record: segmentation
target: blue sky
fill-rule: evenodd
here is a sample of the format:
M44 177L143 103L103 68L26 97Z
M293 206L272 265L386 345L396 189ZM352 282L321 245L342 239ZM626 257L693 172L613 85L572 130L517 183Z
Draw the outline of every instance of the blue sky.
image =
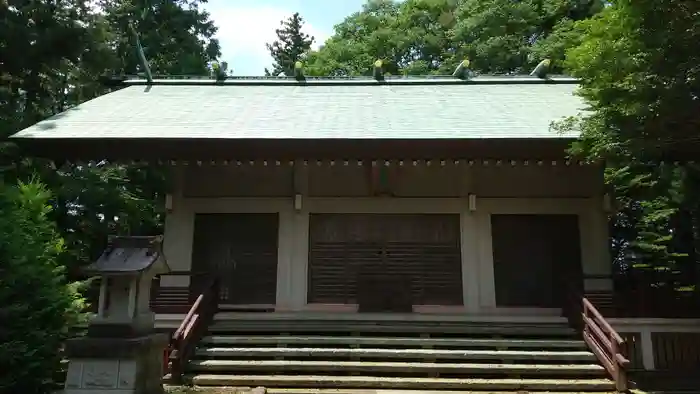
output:
M323 43L333 33L333 26L354 12L359 11L366 0L209 0L205 6L219 29L217 35L222 47L222 60L229 62L229 69L233 69L234 75L263 75L265 67L270 67L271 59L265 45L276 38L274 30L279 26L279 22L297 12L306 20L305 32L315 37L314 48Z

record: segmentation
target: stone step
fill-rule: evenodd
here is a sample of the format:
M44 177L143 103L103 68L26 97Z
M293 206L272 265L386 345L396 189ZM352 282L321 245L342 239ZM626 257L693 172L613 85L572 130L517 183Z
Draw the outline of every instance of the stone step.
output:
M363 348L294 348L272 347L268 348L262 347L245 348L227 347L203 347L196 350L197 357L237 358L242 357L300 357L337 358L344 357L399 359L453 359L476 360L531 360L561 361L570 362L577 361L596 362L596 357L589 351L561 351L507 350L466 350L444 349L385 349Z
M513 394L513 391L485 391L443 390L379 389L306 388L294 388L272 387L264 389L266 394ZM198 386L193 389L192 393L203 394L252 394L253 387L238 387L234 388L221 386ZM592 392L570 391L537 391L537 394L589 394ZM170 385L166 383L164 386L166 393L174 392L179 393L183 386L177 385ZM615 391L597 391L596 389L595 394L619 394ZM663 394L690 394L687 392L669 392ZM631 390L630 393L635 394L647 394L636 390Z
M218 320L209 326L209 333L298 333L345 333L424 334L434 334L441 336L446 334L475 335L491 336L493 335L519 337L556 337L573 338L577 332L563 324L494 324L454 322L374 321L320 321L306 320L296 321L274 320L247 321L227 320Z
M474 391L452 390L418 390L402 389L398 390L388 389L348 389L326 388L266 388L266 394L513 394L513 391ZM584 392L578 391L574 392L568 391L538 391L537 394L587 394ZM594 391L599 394L618 394L614 391L598 391ZM207 394L205 387L201 394ZM213 391L212 394L220 394ZM676 393L679 394L689 394L687 393Z
M563 349L586 349L585 343L581 340L568 340L560 339L546 340L524 339L499 339L435 338L403 337L364 337L342 336L273 336L209 336L202 339L201 343L219 345L236 345L240 344L251 345L293 345L298 346L321 345L372 346L410 347L447 347L470 348L499 348L518 349L523 348L550 349L554 348Z
M614 385L610 380L604 379L468 379L446 378L409 378L387 377L357 376L296 375L290 376L268 375L224 375L202 374L192 376L192 383L198 386L242 386L253 387L262 386L268 388L280 387L285 388L303 387L318 388L399 389L430 390L476 390L505 391L509 390L554 391L614 391Z
M596 376L605 376L605 371L602 366L593 364L497 364L435 363L391 362L328 361L269 360L195 360L189 363L192 371L233 372L252 371L265 373L270 372L312 372L336 372L340 371L351 372L394 373L438 373L461 374L492 374L543 375Z
M367 312L361 313L314 312L310 311L302 312L278 312L270 313L248 312L234 312L221 310L213 316L215 321L224 320L247 321L280 321L287 322L304 321L327 322L355 322L360 321L380 323L394 322L414 324L419 323L442 324L448 323L502 325L568 325L568 319L562 316L523 315L513 316L491 315L445 314L399 313L375 313Z

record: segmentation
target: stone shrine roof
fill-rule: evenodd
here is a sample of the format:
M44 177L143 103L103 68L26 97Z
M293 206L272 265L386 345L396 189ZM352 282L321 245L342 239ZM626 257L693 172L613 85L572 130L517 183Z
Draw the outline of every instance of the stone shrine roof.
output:
M93 274L105 274L109 275L134 273L144 271L160 260L162 260L162 236L157 236L153 237L111 237L108 246L98 260L85 268L86 271Z

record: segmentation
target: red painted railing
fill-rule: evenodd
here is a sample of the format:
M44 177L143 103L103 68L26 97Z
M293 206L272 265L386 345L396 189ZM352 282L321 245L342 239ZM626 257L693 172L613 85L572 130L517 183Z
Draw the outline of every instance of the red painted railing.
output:
M626 370L629 361L622 353L625 343L623 339L611 326L585 296L582 300L583 306L582 318L583 322L583 338L585 342L614 380L617 390L621 392L628 390L628 378Z
M203 282L201 289L201 293L197 296L181 324L171 337L169 346L166 353L169 363L169 369L172 381L181 384L184 368L191 357L197 343L205 333L218 308L218 281L215 276Z
M617 391L622 392L627 391L629 384L627 373L627 367L630 362L623 354L626 344L624 339L617 333L593 304L584 294L582 287L583 283L579 282L577 286L569 285L569 301L563 307L563 311L573 327L581 331L584 340L588 347L592 351L614 381Z

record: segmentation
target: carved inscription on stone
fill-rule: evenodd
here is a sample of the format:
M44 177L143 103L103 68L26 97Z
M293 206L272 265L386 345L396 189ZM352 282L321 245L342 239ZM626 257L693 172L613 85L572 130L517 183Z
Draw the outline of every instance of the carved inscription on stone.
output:
M83 372L83 388L117 388L117 383L119 371L119 361L89 360L91 361L84 361Z

